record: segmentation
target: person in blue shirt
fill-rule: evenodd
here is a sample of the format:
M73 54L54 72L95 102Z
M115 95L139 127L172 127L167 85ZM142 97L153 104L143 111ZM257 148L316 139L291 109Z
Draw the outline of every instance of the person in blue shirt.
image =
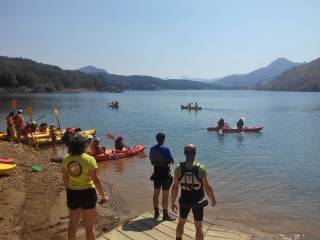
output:
M159 195L162 188L162 200L163 216L163 220L174 221L175 219L171 217L168 213L168 202L169 192L173 179L170 172L170 164L174 164L174 160L168 147L164 146L165 137L165 133L158 133L156 136L157 143L155 146L151 147L149 156L151 163L154 167L154 172L152 176L151 175L151 180L153 180L154 184L153 204L155 213L154 216L155 219L158 219L160 215L158 206L159 202Z

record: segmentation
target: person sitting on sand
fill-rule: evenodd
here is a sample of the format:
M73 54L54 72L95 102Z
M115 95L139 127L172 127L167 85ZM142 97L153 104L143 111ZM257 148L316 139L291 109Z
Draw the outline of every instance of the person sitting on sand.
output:
M95 232L96 209L97 197L96 188L101 198L99 203L104 204L109 200L103 188L97 172L98 167L95 158L85 153L89 145L88 136L82 132L74 134L70 143L70 153L64 159L62 165L63 182L66 189L67 203L69 210L69 217L70 219L68 231L68 240L75 240L77 228L82 214L86 233L86 239L91 240L96 239Z
M21 109L17 111L17 114L14 119L15 123L15 127L17 136L17 142L20 143L22 135L23 135L23 130L26 124L25 121L23 114L23 109L22 111Z
M187 161L182 162L175 170L174 177L174 181L171 193L171 202L172 212L177 210L176 200L179 188L179 184L181 188L181 195L179 201L179 213L180 217L177 225L176 232L176 240L182 240L182 236L184 231L184 226L187 220L190 210L193 212L194 222L196 230L195 240L203 240L204 236L202 228L203 217L204 207L208 205L208 202L205 198L205 191L211 201L211 205L213 208L216 204L216 201L213 189L210 185L207 178L207 173L203 165L195 161L196 152L196 148L193 144L189 144L184 147L184 153Z
M127 146L124 142L124 138L121 136L119 136L115 141L115 150L118 151L123 151L127 149L129 149L131 148Z
M16 134L15 133L14 115L14 112L10 112L6 118L7 128L7 134L9 137L9 141L11 142L13 141Z

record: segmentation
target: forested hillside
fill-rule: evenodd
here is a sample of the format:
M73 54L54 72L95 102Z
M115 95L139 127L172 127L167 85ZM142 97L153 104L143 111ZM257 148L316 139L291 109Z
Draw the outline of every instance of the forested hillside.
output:
M39 63L32 60L21 58L12 58L0 56L0 88L4 88L12 90L19 88L20 89L28 90L38 92L49 92L60 91L66 89L74 89L79 88L99 90L104 90L106 86L103 78L99 76L91 75L75 70L64 70L59 67L46 64Z

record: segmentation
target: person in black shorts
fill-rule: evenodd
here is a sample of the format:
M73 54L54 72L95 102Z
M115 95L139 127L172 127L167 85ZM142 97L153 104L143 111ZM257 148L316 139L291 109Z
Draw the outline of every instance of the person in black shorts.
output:
M165 136L163 133L158 133L156 136L157 143L155 146L151 147L149 157L154 168L154 172L152 176L151 175L151 180L153 180L154 184L153 204L155 213L154 216L155 219L158 219L160 215L158 205L159 199L159 195L162 188L162 200L163 216L163 220L174 221L175 219L171 217L168 213L168 206L169 190L171 186L172 182L172 177L170 173L170 164L174 164L174 160L168 147L164 146Z
M95 227L96 209L97 197L96 188L101 197L100 204L104 204L109 200L103 189L99 178L97 172L98 167L95 158L85 153L89 145L88 136L81 132L77 132L70 138L69 153L64 159L62 165L63 180L67 195L67 205L69 209L69 216L70 220L68 232L68 240L76 240L76 231L81 215L83 215L83 217L86 233L86 239L91 240L95 239Z
M176 200L179 188L179 184L181 188L181 195L179 200L179 204L180 216L176 231L176 240L181 240L182 238L185 223L186 223L189 213L192 210L194 218L194 222L196 229L196 233L195 240L203 240L204 238L202 227L204 207L208 205L208 202L205 197L205 192L209 197L211 201L211 206L215 206L216 204L215 196L212 188L208 182L207 173L203 165L195 161L196 150L195 145L189 144L184 147L184 152L186 159L186 161L180 163L178 167L175 170L174 177L174 181L171 194L171 202L172 212L177 210Z

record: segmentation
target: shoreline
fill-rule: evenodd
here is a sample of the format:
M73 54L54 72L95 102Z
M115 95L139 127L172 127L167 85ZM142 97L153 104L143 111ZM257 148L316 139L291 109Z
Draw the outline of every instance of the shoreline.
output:
M60 164L56 163L50 162L51 149L37 152L32 151L29 147L19 144L15 144L1 141L0 146L1 156L15 158L17 166L6 175L0 175L0 201L2 205L0 217L0 239L6 240L25 239L50 239L61 240L66 239L68 223L68 212L65 193L60 172ZM116 209L112 200L111 202L103 206L97 205L97 221L96 226L97 236L112 229L125 219L120 219L114 209ZM79 227L77 235L79 239L85 239L85 233L83 227ZM31 165L39 165L44 169L40 172L32 172ZM110 185L105 187L109 191Z

